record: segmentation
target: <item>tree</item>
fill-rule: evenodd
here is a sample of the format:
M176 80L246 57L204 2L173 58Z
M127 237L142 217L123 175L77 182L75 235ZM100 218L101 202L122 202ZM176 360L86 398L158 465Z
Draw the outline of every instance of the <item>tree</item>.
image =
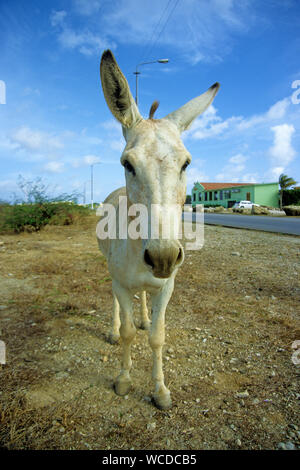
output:
M80 195L77 191L70 194L64 193L60 194L56 197L50 195L50 185L46 185L43 181L41 177L38 177L34 180L27 180L19 174L18 181L18 185L20 189L24 194L25 198L17 199L15 196L15 203L40 204L48 202L53 202L70 201L76 203Z
M282 174L279 176L280 194L280 209L282 209L282 203L283 195L283 191L288 188L297 184L297 182L291 177L286 176L288 175Z

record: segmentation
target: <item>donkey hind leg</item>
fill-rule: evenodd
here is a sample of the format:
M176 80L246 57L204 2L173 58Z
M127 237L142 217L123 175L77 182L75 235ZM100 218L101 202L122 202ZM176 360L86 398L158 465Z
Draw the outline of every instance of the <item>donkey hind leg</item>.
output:
M141 319L140 328L144 330L150 330L151 322L149 319L148 315L147 300L146 295L146 291L142 291L141 294L141 302L140 313Z
M151 330L149 336L149 341L153 354L153 364L152 375L155 385L155 391L153 395L153 399L156 406L160 409L167 409L171 407L172 403L170 395L170 392L164 383L164 376L162 366L162 348L165 341L165 312L174 288L174 279L171 278L159 294L152 296L152 321Z
M131 357L131 345L136 333L136 329L133 318L133 311L132 294L118 284L114 282L113 285L114 294L116 295L120 305L120 313L121 321L120 332L122 343L122 358L121 371L114 384L115 392L119 395L126 395L129 391L131 387L131 383L130 372L132 364Z
M112 322L111 329L108 340L111 344L114 344L118 342L120 337L120 324L121 326L120 317L120 308L118 300L114 292L113 293L113 309Z

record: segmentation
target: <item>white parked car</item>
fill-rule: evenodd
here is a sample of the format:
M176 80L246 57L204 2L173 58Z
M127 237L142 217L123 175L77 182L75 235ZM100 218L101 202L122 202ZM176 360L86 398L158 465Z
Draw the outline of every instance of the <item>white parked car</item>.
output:
M254 202L248 201L241 201L234 204L233 209L238 208L252 209L252 206L260 206L257 204L252 203Z

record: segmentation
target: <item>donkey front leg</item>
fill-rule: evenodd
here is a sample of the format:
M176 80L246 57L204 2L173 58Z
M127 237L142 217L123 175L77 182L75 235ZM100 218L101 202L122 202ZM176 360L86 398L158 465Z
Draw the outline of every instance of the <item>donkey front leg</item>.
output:
M113 293L113 312L111 329L108 340L111 344L113 344L117 343L120 337L120 331L119 333L121 321L120 320L120 316L119 311L120 309L118 300L114 292Z
M146 295L146 291L142 291L140 294L141 298L141 308L140 312L141 316L141 321L140 328L144 330L149 330L150 328L151 323L148 316L147 299Z
M153 353L153 364L152 377L155 383L155 391L153 397L156 406L160 409L167 409L171 407L172 403L169 390L167 388L164 383L164 376L162 366L162 348L165 341L165 312L174 288L174 278L170 278L158 294L152 296L152 322L149 340Z
M120 332L122 343L123 352L122 359L121 371L114 384L115 392L119 395L126 395L129 391L131 387L131 383L130 372L132 364L131 357L131 345L136 333L136 329L133 318L133 313L132 294L113 280L113 291L120 305L120 317L121 321Z

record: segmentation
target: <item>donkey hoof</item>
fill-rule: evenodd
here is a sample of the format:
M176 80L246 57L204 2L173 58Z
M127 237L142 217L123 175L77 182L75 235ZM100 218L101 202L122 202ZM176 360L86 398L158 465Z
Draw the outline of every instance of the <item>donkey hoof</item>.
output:
M114 384L114 389L116 394L120 396L123 396L128 394L131 388L131 380L129 379L125 379L117 378Z
M170 395L170 393L162 395L163 394L154 394L152 400L154 404L158 409L162 410L166 410L171 408L172 406L172 401Z
M108 342L113 345L118 343L119 341L120 336L119 335L110 333L108 337Z

